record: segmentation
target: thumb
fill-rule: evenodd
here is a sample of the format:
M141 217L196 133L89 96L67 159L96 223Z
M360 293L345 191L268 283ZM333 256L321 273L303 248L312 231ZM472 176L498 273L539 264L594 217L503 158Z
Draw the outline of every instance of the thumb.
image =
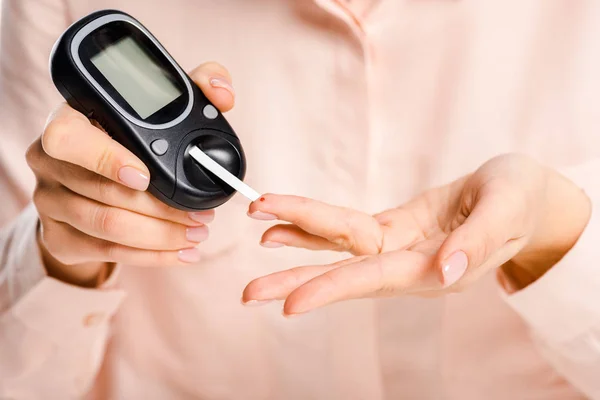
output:
M506 201L505 196L493 195L481 197L465 221L457 228L453 230L443 243L437 255L437 265L441 282L445 288L452 285L458 281L469 271L477 269L481 266L496 252L511 240L518 218L518 210L511 201ZM502 263L508 261L502 259Z
M232 109L234 105L235 95L230 75L226 68L215 62L207 62L197 67L190 73L190 77L198 86L212 104L222 112L226 112Z

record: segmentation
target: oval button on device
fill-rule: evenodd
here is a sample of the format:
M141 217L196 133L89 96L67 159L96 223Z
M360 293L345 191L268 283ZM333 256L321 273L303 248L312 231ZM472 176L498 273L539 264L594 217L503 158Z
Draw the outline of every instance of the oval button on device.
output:
M160 156L165 154L167 152L168 148L168 142L164 139L159 139L152 142L151 147L152 150L155 154Z
M213 119L217 118L218 114L218 110L212 105L209 104L204 107L203 112L204 116L208 119Z

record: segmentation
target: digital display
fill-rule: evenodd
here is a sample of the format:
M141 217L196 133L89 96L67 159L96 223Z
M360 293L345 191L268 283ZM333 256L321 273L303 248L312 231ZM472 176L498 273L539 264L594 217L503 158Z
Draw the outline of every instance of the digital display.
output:
M142 119L146 119L179 97L183 93L169 77L168 73L157 63L152 58L131 36L126 36L105 48L90 59L93 64L107 80Z

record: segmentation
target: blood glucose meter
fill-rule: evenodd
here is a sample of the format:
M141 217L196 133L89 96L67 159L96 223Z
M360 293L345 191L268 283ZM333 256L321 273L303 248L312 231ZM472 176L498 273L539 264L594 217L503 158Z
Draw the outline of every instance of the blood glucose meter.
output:
M260 195L242 182L246 171L245 155L239 139L227 121L157 40L139 21L120 11L106 10L93 13L72 24L56 42L51 54L50 71L53 82L70 106L99 123L113 138L131 151L145 163L151 174L149 190L153 195L170 206L185 210L201 210L214 208L228 201L237 190L253 201Z

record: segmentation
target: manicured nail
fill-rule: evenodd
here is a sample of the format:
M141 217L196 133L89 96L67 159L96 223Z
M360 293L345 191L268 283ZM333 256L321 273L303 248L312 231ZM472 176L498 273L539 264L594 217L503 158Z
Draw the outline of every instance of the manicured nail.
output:
M214 77L209 80L209 82L212 87L225 89L225 90L229 91L232 96L235 97L235 91L233 87L230 82L226 79L221 77Z
M453 284L461 278L464 274L467 268L468 264L468 259L466 254L462 251L457 251L450 256L446 259L442 266L443 282L445 288Z
M207 239L209 234L208 228L205 226L200 226L198 227L191 227L186 229L186 237L188 241L193 242L199 243Z
M284 244L279 242L265 241L266 242L261 242L260 245L266 248L279 248L284 246Z
M125 166L120 168L118 172L118 177L121 182L127 186L133 189L141 191L145 191L149 184L150 179L146 174L135 168L130 166Z
M201 223L209 223L213 221L214 219L214 213L210 212L190 212L188 215L193 221Z
M253 307L257 306L261 306L272 302L272 300L253 300L243 301L242 299L242 304L245 306Z
M201 253L199 249L195 248L189 248L191 249L186 249L178 251L178 257L180 261L188 263L194 263L200 261L201 257Z
M278 217L275 215L269 213L265 213L260 211L256 211L248 215L252 218L258 220L276 220Z

